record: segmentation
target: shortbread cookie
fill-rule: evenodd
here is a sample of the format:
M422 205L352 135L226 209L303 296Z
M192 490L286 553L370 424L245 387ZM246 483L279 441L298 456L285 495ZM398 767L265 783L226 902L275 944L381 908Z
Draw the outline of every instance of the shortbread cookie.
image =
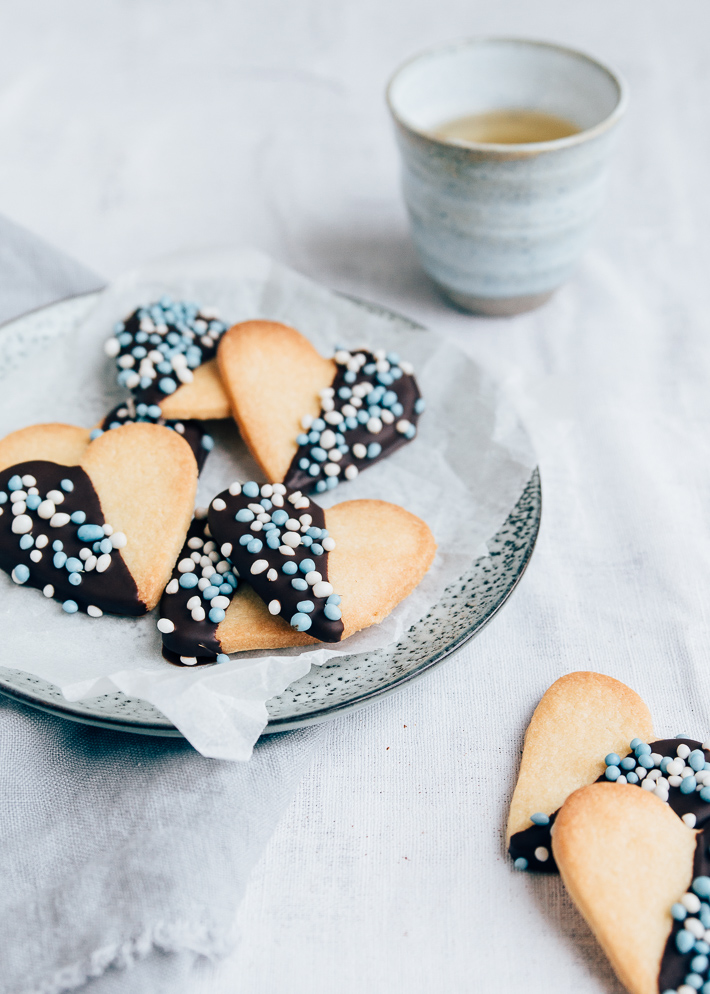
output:
M565 802L558 815L553 833L553 852L566 888L600 943L620 979L631 994L658 994L670 988L689 994L703 987L710 951L702 918L710 923L710 906L705 902L702 917L690 918L702 909L700 898L710 896L710 879L707 875L706 838L686 826L658 797L622 784L595 784L576 791ZM673 929L674 913L685 920ZM696 834L703 842L697 846Z
M571 792L592 782L605 772L604 758L607 754L627 751L629 741L637 737L647 741L653 738L652 720L647 707L636 693L615 679L594 672L575 672L562 677L548 689L536 709L526 733L518 780L511 803L507 831L509 850L514 859L526 861L528 868L548 872L556 872L554 860L550 859L549 836L550 819Z
M381 622L420 582L432 562L437 547L426 524L400 507L379 501L349 501L325 511L299 492L289 493L282 484L260 486L252 481L233 485L211 501L207 532L191 534L161 603L161 622L165 647L190 665L194 662L212 662L220 655L239 651L338 642L368 626ZM236 594L225 589L236 585L228 575L231 568L242 577ZM215 544L199 555L197 543L206 539Z
M179 433L189 445L197 462L198 472L201 472L208 455L214 446L214 440L206 431L203 422L197 419L169 420L164 417L161 407L155 404L136 403L131 396L124 402L116 406L90 434L92 440L98 437L105 431L114 429L128 423L139 422L151 423L164 426Z
M271 483L284 482L288 488L321 493L336 486L342 480L353 479L362 471L415 437L417 421L425 406L410 366L393 353L337 350L333 360L323 358L303 335L286 325L265 321L249 321L233 326L223 337L217 350L220 370L241 434Z
M230 413L229 403L220 381L215 359L217 344L226 328L214 309L200 308L192 302L175 301L165 295L160 301L138 309L115 326L113 336L106 342L105 352L116 361L118 369L118 383L131 391L137 404L159 405L166 419L216 419L228 417Z
M196 489L197 467L189 447L177 433L153 424L128 424L90 441L86 430L65 425L41 425L21 430L0 441L0 565L16 583L37 587L47 596L59 600L67 613L83 610L95 617L106 611L137 616L155 607L169 577L189 523Z

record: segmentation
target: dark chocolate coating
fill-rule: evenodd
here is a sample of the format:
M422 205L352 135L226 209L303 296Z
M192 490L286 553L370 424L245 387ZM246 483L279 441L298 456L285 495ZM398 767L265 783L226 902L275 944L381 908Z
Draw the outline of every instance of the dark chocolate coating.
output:
M194 454L198 468L198 474L202 470L210 450L203 448L202 441L207 433L202 422L195 419L170 420L162 417L154 418L147 416L138 417L135 412L135 403L131 397L124 402L117 405L107 414L101 425L102 431L111 430L109 427L111 423L118 422L122 425L127 423L138 422L146 422L160 425L177 430L175 426L182 425L184 430L178 432L188 443ZM119 415L118 411L125 411L125 414Z
M675 990L683 983L687 974L691 972L690 967L691 960L698 954L693 950L688 953L683 954L678 951L675 942L677 933L683 929L684 923L674 920L671 932L668 938L662 959L659 974L658 989L661 994L668 989ZM710 859L708 853L708 845L710 841L710 826L706 825L697 837L692 877L705 876L710 876Z
M250 531L249 523L236 522L235 516L239 510L260 502L261 497L249 498L242 493L234 497L227 489L218 495L226 504L226 510L215 511L213 500L208 513L210 530L219 548L226 543L233 545L229 558L241 576L267 604L276 598L281 604L280 616L288 623L297 610L297 602L310 599L316 607L310 615L312 626L306 633L319 641L336 642L341 640L344 629L342 620L332 621L326 617L323 610L328 598L315 598L311 587L304 591L296 591L290 581L296 577L305 578L301 571L291 575L283 574L282 567L287 561L297 564L306 559L312 559L324 582L328 580L328 552L317 555L302 545L297 548L294 556L285 556L278 550L269 548L264 539L266 533ZM288 492L284 497L284 508L291 518L298 519L300 515L307 513L312 517L311 527L325 529L325 512L309 498L309 508L295 509L289 501ZM262 541L262 550L254 554L247 551L245 546L239 544L240 537L247 534ZM267 560L268 568L256 575L251 573L252 564L258 560ZM277 579L273 581L266 579L270 568L277 570Z
M411 441L396 429L397 422L404 419L416 426L419 416L413 408L421 395L414 375L404 374L387 389L395 392L404 409L403 414L396 418L392 424L383 424L382 430L376 434L369 432L365 425L359 424L357 428L347 429L342 424L337 426L327 425L332 431L342 433L349 448L338 464L342 468L337 480L345 480L344 471L347 466L355 465L361 472ZM307 456L313 446L300 446L292 461L283 483L291 490L300 490L306 493L312 492L317 481L325 478L322 474L315 478L299 467L299 461ZM343 379L348 368L339 364L333 381L335 410L341 411L343 406L350 403L350 398L343 399L338 396L338 390L342 387L353 387ZM361 443L366 446L374 442L379 443L382 447L380 455L373 458L356 459L352 451L353 444ZM357 375L357 382L367 381L377 386L376 374L366 374L361 370ZM375 362L371 352L359 348L353 352L365 354L370 362ZM325 411L321 410L319 417L324 418Z
M550 817L550 824L546 826L533 825L526 829L511 836L509 847L509 852L513 860L522 857L528 860L528 869L546 873L554 873L559 872L552 852L550 830L558 813L554 812ZM679 817L692 812L696 817L696 828L702 828L710 819L710 804L701 800L698 792L683 795L678 788L670 787L668 804ZM650 743L651 751L663 755L671 755L675 757L677 748L681 744L687 745L691 751L701 748L701 742L685 739L665 739ZM537 860L534 854L535 849L540 846L547 848L550 856L544 863ZM610 783L603 773L596 782ZM704 750L706 761L710 761L710 752Z
M36 539L41 534L47 535L49 542L42 550L42 560L35 564L30 557L32 549L22 550L19 544L21 536L12 532L13 516L9 499L2 507L0 519L0 567L10 575L17 564L25 564L31 573L25 585L43 589L48 583L54 586L54 599L62 602L73 599L82 611L91 604L107 612L121 615L138 616L146 613L146 606L139 598L135 582L118 550L111 553L111 563L104 572L81 572L82 583L76 586L69 582L69 573L65 567L54 567L52 543L61 539L66 556L79 558L79 551L93 544L77 539L78 525L71 522L61 527L50 527L49 522L38 517L36 510L27 512L34 522L30 534ZM64 493L64 500L56 511L70 513L81 510L86 514L86 524L104 525L105 521L98 496L87 474L79 466L65 466L46 461L28 461L0 471L0 490L9 494L8 481L15 475L33 475L40 495L44 499L47 492L55 489ZM71 492L62 491L59 482L69 478L75 486Z

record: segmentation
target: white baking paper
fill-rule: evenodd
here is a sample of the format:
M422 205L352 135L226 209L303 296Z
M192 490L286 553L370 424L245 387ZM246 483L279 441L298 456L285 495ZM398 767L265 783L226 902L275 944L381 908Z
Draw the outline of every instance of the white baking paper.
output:
M36 590L19 587L0 572L1 664L28 671L55 683L70 701L120 690L154 704L206 756L245 761L267 721L266 701L311 669L336 656L381 648L397 640L486 549L484 542L498 530L521 494L535 463L527 436L497 389L463 352L436 336L373 308L363 308L250 250L171 259L126 275L103 292L96 307L78 327L57 327L54 339L26 342L0 338L0 436L29 424L55 420L92 427L126 394L115 384L115 367L102 350L115 322L136 307L166 294L217 307L228 323L259 317L282 321L297 327L324 355L332 355L335 345L383 347L412 362L427 406L414 442L318 500L326 507L347 499L378 498L396 502L426 520L439 544L435 562L420 586L383 622L333 647L240 654L226 664L178 669L163 660L155 613L138 619L68 615ZM217 442L200 479L197 505L204 505L233 480L261 479L232 422L214 422L209 426Z

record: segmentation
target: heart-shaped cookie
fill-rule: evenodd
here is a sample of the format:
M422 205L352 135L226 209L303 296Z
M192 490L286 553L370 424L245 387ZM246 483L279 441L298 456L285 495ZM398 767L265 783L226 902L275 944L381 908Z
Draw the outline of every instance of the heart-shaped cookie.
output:
M564 884L604 950L618 976L630 994L659 994L670 989L689 994L703 987L707 976L710 933L701 918L710 923L710 906L699 898L710 895L705 835L688 828L658 797L627 785L595 784L576 791L566 800L557 817L553 833L553 850Z
M0 565L17 583L37 587L61 602L68 613L81 609L96 617L105 610L119 614L140 615L156 606L183 542L193 509L198 467L188 445L176 432L157 425L132 423L107 432L90 442L88 430L68 425L38 425L15 432L0 441Z
M163 417L167 419L216 419L228 417L231 411L217 369L215 356L218 342L226 328L214 309L199 308L197 304L187 301L175 301L165 295L157 302L137 309L123 321L116 323L113 336L105 343L105 353L115 360L118 370L118 383L131 391L137 404L161 406Z
M214 446L214 439L206 432L203 421L195 419L178 420L165 418L159 405L148 405L142 402L136 403L131 397L111 410L96 428L92 430L90 437L93 441L105 431L115 429L129 423L151 423L164 426L175 431L183 437L190 447L197 462L198 472L201 472L208 455Z
M212 662L218 655L240 651L342 641L363 628L379 623L417 586L433 561L436 545L427 524L400 507L380 501L365 500L346 502L325 511L300 492L288 492L284 485L234 484L211 501L207 530L190 535L162 601L160 626L166 648L189 662ZM236 595L229 574L235 570L241 578Z
M323 492L356 475L415 437L418 417L425 408L410 366L393 353L337 350L333 359L324 359L304 336L291 327L270 321L248 321L234 326L222 337L218 350L220 373L242 436L270 482L284 482L289 489Z

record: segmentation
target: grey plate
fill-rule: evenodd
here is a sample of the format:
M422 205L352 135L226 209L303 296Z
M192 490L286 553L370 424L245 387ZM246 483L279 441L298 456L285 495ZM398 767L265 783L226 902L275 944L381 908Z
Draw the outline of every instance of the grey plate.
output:
M371 652L341 657L335 662L317 667L267 703L269 719L265 734L290 730L357 709L416 678L471 639L497 614L520 580L531 557L539 530L541 511L541 492L539 472L535 470L505 524L487 543L489 555L475 560L469 570L445 591L438 603L396 645ZM68 702L56 686L22 670L0 667L0 692L26 704L68 719L115 730L174 737L182 735L154 706L119 692L77 702ZM31 347L49 339L86 315L98 296L94 293L42 308L5 325L0 336L0 360L5 365L20 361ZM420 328L406 318L387 312L400 323ZM363 306L384 313L382 308L360 301Z

